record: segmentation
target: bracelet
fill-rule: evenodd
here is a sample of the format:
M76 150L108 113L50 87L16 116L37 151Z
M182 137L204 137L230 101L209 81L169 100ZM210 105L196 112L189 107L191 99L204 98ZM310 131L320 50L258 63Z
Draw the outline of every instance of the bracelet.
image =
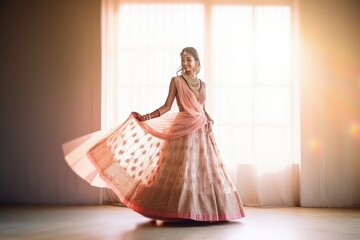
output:
M149 120L153 118L156 118L161 116L161 113L159 109L156 109L154 112L142 115L143 121L145 121Z
M150 114L147 114L143 115L144 122L145 121L150 120L152 118Z

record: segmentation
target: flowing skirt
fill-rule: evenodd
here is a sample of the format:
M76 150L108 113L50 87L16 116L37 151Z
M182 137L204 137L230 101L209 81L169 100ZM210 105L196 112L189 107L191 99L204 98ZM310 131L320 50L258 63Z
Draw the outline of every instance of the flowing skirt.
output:
M190 219L198 221L226 221L240 218L245 216L241 200L225 168L216 145L212 132L207 132L204 127L184 136L168 140L158 138L150 134L142 128L134 117L130 116L122 125L102 136L89 140L67 155L66 159L73 170L93 185L105 186L113 190L124 205L145 216L156 219Z

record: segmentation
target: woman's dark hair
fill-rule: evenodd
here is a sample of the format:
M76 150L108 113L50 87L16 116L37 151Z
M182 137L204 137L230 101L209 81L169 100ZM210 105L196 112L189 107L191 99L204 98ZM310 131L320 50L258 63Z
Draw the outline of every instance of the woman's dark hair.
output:
M186 52L187 53L191 54L194 58L197 63L198 61L198 66L197 73L201 72L200 71L200 67L201 68L199 56L197 50L193 47L186 47L181 51L180 56L184 53ZM177 71L177 76L178 74L178 73L183 71L182 67L179 67L181 68Z

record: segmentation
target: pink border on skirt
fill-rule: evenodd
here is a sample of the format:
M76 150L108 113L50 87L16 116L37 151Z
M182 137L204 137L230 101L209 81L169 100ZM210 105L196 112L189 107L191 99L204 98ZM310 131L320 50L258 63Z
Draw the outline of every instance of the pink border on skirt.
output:
M123 196L118 190L113 183L107 176L103 174L102 170L99 167L96 161L92 157L90 152L86 153L92 162L97 170L101 179L105 181L108 187L114 191L119 198L121 202L130 208L142 215L147 217L156 219L160 220L164 220L169 219L169 220L178 219L189 219L199 221L222 221L233 220L245 217L245 212L241 211L235 214L219 214L221 215L213 214L207 215L188 212L176 212L178 213L170 212L164 212L153 210L147 210L140 207L132 203L128 200L123 197Z

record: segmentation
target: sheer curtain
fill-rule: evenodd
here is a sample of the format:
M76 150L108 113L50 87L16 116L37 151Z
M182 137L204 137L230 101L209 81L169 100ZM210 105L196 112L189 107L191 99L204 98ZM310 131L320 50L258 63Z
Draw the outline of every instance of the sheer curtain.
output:
M291 206L299 204L299 140L297 86L294 75L292 48L293 33L292 26L291 8L287 6L270 7L234 5L224 5L212 3L190 4L166 3L162 4L140 3L132 3L128 1L109 1L103 0L103 52L102 127L107 128L115 125L125 119L131 111L150 112L163 104L166 98L170 79L176 72L180 65L179 54L183 47L193 46L198 49L203 68L200 76L208 85L208 93L207 108L215 120L214 133L223 158L245 204L257 206Z
M212 67L214 95L213 106L214 118L218 120L215 127L223 157L231 167L234 178L245 204L258 206L271 205L299 205L299 132L297 88L293 78L292 49L291 8L286 6L273 7L251 6L214 6L212 14L213 65Z
M197 48L201 59L203 54L202 44L204 40L204 7L199 4L130 4L126 2L103 1L103 70L103 98L102 127L105 128L113 126L121 121L125 120L131 111L137 111L141 113L150 112L161 106L165 102L171 77L175 75L180 66L180 51L186 46L193 46Z

